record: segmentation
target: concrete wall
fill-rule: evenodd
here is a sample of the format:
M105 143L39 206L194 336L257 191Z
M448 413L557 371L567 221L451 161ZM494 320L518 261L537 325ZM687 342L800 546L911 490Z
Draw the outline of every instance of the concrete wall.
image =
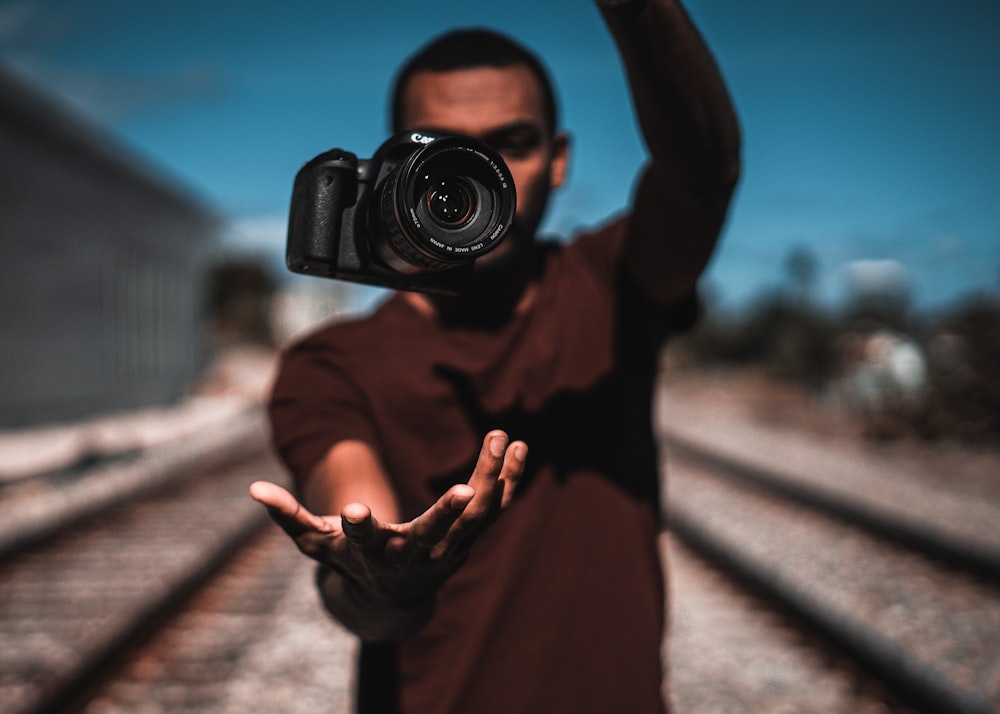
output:
M205 269L217 219L197 200L147 168L100 131L39 92L0 70L0 429L76 419L85 416L177 400L198 372L204 355L202 316Z

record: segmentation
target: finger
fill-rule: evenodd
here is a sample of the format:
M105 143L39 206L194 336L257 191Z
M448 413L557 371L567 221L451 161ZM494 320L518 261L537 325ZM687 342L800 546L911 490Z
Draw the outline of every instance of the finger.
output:
M432 551L432 557L443 557L443 554L455 551L470 545L474 537L499 510L502 493L498 488L499 478L504 462L504 458L508 445L508 435L500 430L493 430L485 436L476 466L468 484L475 492L470 502L464 508L438 544Z
M411 522L411 541L415 546L430 551L431 559L438 559L444 556L444 549L437 548L455 522L461 515L476 493L468 484L459 484L452 487L426 511Z
M506 509L512 501L521 478L523 476L528 450L528 445L521 441L516 441L508 446L499 478L503 489L501 503L501 509Z
M341 524L344 534L352 544L364 550L369 549L373 543L379 525L368 506L361 503L351 503L344 507L341 513Z
M500 430L493 430L485 436L477 463L468 483L475 492L473 497L456 520L447 537L450 542L456 542L462 538L465 533L476 528L491 517L498 510L502 493L498 488L498 480L503 466L504 456L508 443L508 435Z
M266 507L272 519L291 537L297 540L304 534L308 532L321 532L325 533L329 530L327 522L309 511L286 489L276 484L264 481L257 481L250 485L250 494L252 498Z
M494 487L501 471L505 451L509 440L507 434L500 430L493 430L485 436L477 462L472 475L468 483L476 491L477 495L485 495Z

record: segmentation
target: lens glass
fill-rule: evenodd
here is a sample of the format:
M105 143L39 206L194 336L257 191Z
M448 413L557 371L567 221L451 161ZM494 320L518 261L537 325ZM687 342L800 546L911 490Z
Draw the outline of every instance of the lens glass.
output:
M468 263L495 247L507 232L515 211L515 197L512 179L502 158L485 145L468 137L446 136L420 142L406 135L401 146L411 151L398 165L384 164L385 174L379 177L373 189L376 199L371 243L377 255L386 265L399 272L408 273L446 269ZM421 144L415 149L411 148L413 143Z
M476 203L475 194L464 179L456 177L448 177L439 181L429 188L425 194L426 205L429 216L442 227L453 229L459 228L467 223L475 215Z

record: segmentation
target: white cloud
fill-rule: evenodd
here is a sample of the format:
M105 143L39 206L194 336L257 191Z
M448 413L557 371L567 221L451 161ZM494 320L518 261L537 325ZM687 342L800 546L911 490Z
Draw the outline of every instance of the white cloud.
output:
M215 100L229 93L232 84L228 75L210 63L190 61L153 72L124 69L110 72L103 68L92 68L60 62L52 52L92 33L86 26L86 15L78 8L57 7L44 0L22 0L13 2L0 2L0 61L31 83L43 88L92 118L105 124L195 101Z
M17 54L7 59L8 64L31 82L48 90L86 114L104 123L111 123L136 116L185 105L192 101L215 100L228 92L228 81L221 73L209 67L186 66L153 75L143 74L112 73L76 68L62 68L30 54Z
M935 263L940 261L956 259L962 257L964 252L968 249L966 242L960 235L950 233L936 235L931 242L931 260Z
M283 215L265 215L263 216L248 216L236 218L229 221L222 232L222 243L228 247L253 251L280 252L284 251L287 229L287 217Z

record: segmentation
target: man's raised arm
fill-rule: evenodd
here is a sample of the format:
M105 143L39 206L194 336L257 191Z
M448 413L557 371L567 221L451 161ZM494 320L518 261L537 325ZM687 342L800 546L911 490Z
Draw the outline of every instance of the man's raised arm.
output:
M729 94L712 55L678 0L597 0L604 18L617 44L627 73L639 124L652 159L639 184L633 206L631 227L625 254L625 268L648 298L666 303L684 296L694 285L714 250L740 170L740 131Z

